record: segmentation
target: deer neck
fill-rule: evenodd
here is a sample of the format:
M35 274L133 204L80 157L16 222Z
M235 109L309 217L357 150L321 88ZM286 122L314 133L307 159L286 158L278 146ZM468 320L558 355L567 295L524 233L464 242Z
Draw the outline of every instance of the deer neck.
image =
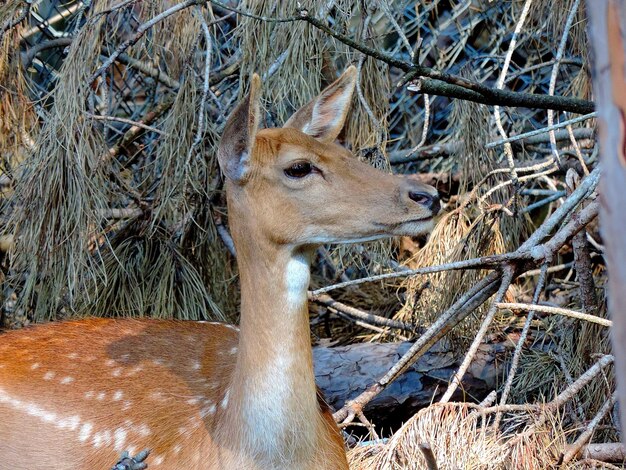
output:
M249 453L257 455L280 455L287 459L295 459L297 453L306 453L305 448L316 446L316 427L320 422L311 351L307 299L307 291L309 283L311 252L275 244L253 229L240 227L235 222L235 227L231 226L236 247L241 287L241 312L239 350L229 394L225 418L238 423L240 445L246 446Z

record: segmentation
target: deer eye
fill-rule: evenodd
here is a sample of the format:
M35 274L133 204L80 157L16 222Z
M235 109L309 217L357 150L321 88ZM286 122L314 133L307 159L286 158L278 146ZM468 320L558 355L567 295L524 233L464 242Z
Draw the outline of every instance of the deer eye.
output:
M284 172L288 177L295 178L302 178L310 174L313 170L313 166L309 162L303 161L293 163L293 164L289 167L284 170Z

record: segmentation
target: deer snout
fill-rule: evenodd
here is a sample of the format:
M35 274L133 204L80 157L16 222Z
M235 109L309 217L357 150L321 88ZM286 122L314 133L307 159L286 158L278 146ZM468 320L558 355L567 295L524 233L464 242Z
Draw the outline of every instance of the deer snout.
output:
M433 216L439 212L441 207L439 194L435 192L434 194L427 192L417 190L419 191L409 191L408 195L410 199L419 204L425 207L431 211Z

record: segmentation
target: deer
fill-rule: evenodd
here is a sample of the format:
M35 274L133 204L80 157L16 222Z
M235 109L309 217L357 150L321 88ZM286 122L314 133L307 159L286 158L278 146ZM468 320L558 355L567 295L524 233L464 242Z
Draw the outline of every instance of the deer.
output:
M248 94L237 104L226 123L216 154L225 184L229 226L235 247L241 287L240 327L216 322L92 317L37 325L0 334L0 469L110 469L122 452L152 451L146 462L150 469L341 470L349 468L342 436L315 384L307 300L312 259L319 245L362 242L393 236L417 236L430 232L440 205L437 190L414 179L377 170L336 143L351 103L358 71L352 66L307 104L294 113L282 128L259 129L261 81L257 74L252 76Z

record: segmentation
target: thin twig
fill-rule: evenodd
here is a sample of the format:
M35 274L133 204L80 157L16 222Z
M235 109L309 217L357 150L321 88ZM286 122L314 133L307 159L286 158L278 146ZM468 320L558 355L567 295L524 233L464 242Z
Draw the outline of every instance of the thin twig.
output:
M522 244L518 250L530 249L539 244L540 241L547 237L566 216L571 213L574 208L579 204L582 199L595 189L599 181L600 171L599 167L592 171L588 177L584 178L580 185L546 221Z
M587 241L587 231L583 228L580 232L575 235L572 240L572 249L574 253L574 263L577 275L577 279L579 284L580 297L582 310L591 314L595 314L598 308L598 302L592 269L592 264ZM573 192L579 183L579 177L574 169L569 169L566 174L566 182L569 192ZM585 206L585 200L580 205Z
M552 130L566 127L569 125L598 117L596 112L592 112L581 116L550 126L520 134L486 144L484 148L493 148L500 145L503 145L508 142L513 142L537 135L547 133Z
M130 119L120 117L104 115L96 115L89 113L85 113L89 118L97 120L108 121L120 122L126 124L146 130L157 133L161 135L166 135L165 132L157 128L150 126L138 121L134 121Z
M203 85L201 97L199 105L196 134L194 139L188 151L187 160L187 165L189 165L195 148L202 142L205 131L205 110L210 88L210 76L212 57L212 46L213 48L212 37L207 22L199 7L195 6L194 11L194 15L199 19L204 37L205 41L205 65L203 77Z
M554 65L552 69L549 86L548 94L553 96L555 91L558 72L564 52L574 18L578 10L579 0L573 0L571 8L566 21L557 52L555 56ZM558 162L560 158L556 145L556 140L554 134L554 130L550 130L550 145L552 153L556 161ZM548 126L553 126L554 122L554 110L547 110Z
M236 258L236 250L234 242L228 230L225 226L220 216L216 216L214 221L216 228L217 232L225 246L233 257Z
M498 303L497 307L501 309L523 310L530 311L530 313L540 312L542 313L559 315L577 319L597 324L608 327L612 327L612 321L604 318L569 309L534 304L516 303Z
M571 143L574 148L576 155L581 166L583 170L584 175L587 176L589 172L588 166L584 160L580 146L577 141L574 132L574 130L571 125L568 125L566 129ZM550 139L554 138L555 142L558 140L556 136L556 131L552 131L550 134ZM579 131L580 129L576 129Z
M466 269L470 268L477 269L481 269L500 266L503 262L518 260L530 259L531 255L529 252L514 252L501 255L492 255L476 258L437 265L396 272L375 275L343 282L320 288L313 291L313 295L318 295L338 289L365 283L410 276L418 275L431 274L444 271Z
M410 324L372 314L342 303L335 300L327 294L315 295L311 292L309 292L309 300L341 312L349 316L366 322L374 325L398 329L406 331L413 331L414 327Z
M406 337L393 331L391 331L387 328L383 328L379 327L367 322L357 319L338 310L332 308L328 308L329 312L333 313L338 317L346 321L363 328L368 329L377 333L378 334L387 334L396 338L401 341L409 341L409 338Z
M610 365L614 362L614 356L610 355L604 355L586 371L573 383L556 396L552 401L544 404L521 404L497 405L484 408L480 411L485 414L501 412L528 412L543 411L552 412L564 405L583 389L587 385L601 373L603 369ZM520 439L524 439L526 434L533 433L531 429L515 437L515 440ZM535 427L540 426L545 420L545 416L535 421ZM509 446L515 445L515 441L510 441Z
M499 89L503 89L506 76L513 53L517 44L517 40L529 11L533 0L526 0L515 29L511 38L503 66L498 80L495 86ZM513 156L513 152L511 144L507 142L503 145L513 185L517 191L519 183L514 161ZM502 124L500 110L500 106L494 106L494 118L499 133L506 141L507 135Z

